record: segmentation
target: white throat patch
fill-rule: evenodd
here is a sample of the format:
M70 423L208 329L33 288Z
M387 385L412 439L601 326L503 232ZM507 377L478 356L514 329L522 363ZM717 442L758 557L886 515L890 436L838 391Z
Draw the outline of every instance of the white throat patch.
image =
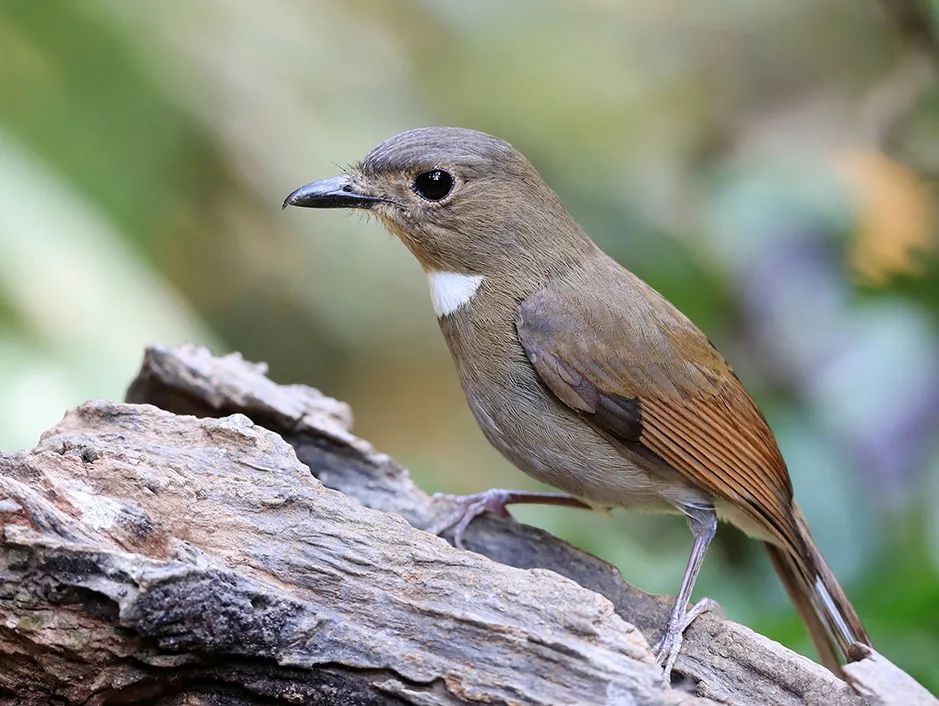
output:
M472 275L449 272L427 272L433 309L439 319L455 312L468 303L473 297L485 278L480 275Z

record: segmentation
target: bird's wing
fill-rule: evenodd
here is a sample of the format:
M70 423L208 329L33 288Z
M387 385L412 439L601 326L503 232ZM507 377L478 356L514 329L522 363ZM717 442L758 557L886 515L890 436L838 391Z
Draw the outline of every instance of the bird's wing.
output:
M625 270L620 270L613 287L602 288L607 297L596 296L596 288L555 285L523 300L518 311L517 330L521 344L542 381L555 396L601 430L625 442L641 444L698 487L717 498L728 500L771 537L790 547L796 538L791 512L792 490L788 472L766 421L726 361L694 325L656 292Z

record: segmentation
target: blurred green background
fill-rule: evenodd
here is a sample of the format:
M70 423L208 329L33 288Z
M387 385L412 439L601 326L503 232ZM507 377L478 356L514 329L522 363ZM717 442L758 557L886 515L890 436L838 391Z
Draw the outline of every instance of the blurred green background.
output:
M465 407L416 262L375 222L334 212L280 211L282 197L303 183L332 175L384 138L409 127L448 123L495 132L526 153L596 241L689 313L728 356L763 408L787 457L800 503L880 650L935 690L939 688L939 285L936 212L939 165L939 70L928 43L937 4L925 5L921 24L897 22L887 3L860 0L556 2L255 2L251 0L171 0L162 2L9 0L0 11L0 448L28 447L69 408L87 398L121 398L147 343L194 341L268 362L277 381L307 383L354 404L357 432L408 466L425 489L453 492L534 485L487 446ZM517 515L617 564L630 581L650 591L674 593L692 540L681 520L619 513L606 517L559 509L524 508ZM810 643L758 545L727 528L708 558L697 593L718 599L730 616L811 655Z

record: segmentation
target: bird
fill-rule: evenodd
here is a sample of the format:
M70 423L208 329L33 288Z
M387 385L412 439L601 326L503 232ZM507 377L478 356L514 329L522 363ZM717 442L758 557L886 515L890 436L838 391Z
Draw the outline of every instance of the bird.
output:
M411 129L384 140L342 175L304 185L288 195L282 206L361 209L377 217L415 256L428 278L432 306L456 367L468 405L487 440L521 471L563 492L532 492L495 489L467 496L449 496L453 509L431 530L440 533L453 527L457 547L472 519L486 512L505 514L507 504L544 503L599 509L619 507L684 515L693 537L692 549L662 636L653 649L667 678L680 652L684 629L715 603L705 598L689 607L696 578L720 520L729 522L763 543L777 572L806 625L823 663L842 677L841 664L858 658L858 645L872 644L864 626L814 541L794 498L789 472L770 427L731 366L700 329L652 287L602 251L581 228L529 160L506 141L479 131L452 126Z

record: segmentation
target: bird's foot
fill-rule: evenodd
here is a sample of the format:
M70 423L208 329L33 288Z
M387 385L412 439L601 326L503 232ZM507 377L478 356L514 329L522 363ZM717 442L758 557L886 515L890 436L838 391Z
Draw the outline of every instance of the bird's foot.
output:
M590 509L590 505L570 495L553 492L507 490L502 489L491 489L481 493L464 496L435 494L433 500L447 502L455 505L455 509L436 523L427 528L427 531L438 535L454 526L454 542L457 547L464 548L463 537L465 530L475 517L488 512L504 517L510 516L506 509L507 504L546 504L576 507Z
M459 548L464 549L463 538L466 529L473 519L487 512L503 517L510 517L505 505L514 501L516 491L500 489L492 489L476 494L461 496L436 493L433 497L434 502L444 502L454 505L454 509L426 529L430 532L439 535L451 528L454 528L453 535L455 545Z
M665 679L669 680L673 666L681 649L684 632L693 621L702 614L718 607L717 603L709 598L702 598L686 612L682 612L680 607L676 607L671 616L664 633L653 649L656 655L657 662L662 666Z

